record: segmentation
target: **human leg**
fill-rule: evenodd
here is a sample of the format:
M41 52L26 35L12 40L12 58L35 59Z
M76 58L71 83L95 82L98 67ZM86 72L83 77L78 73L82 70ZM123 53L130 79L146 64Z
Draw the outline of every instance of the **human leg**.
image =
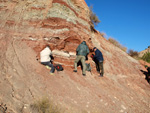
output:
M74 62L74 70L76 73L77 69L77 63L79 62L80 58L80 56L77 56Z
M86 69L85 60L85 56L81 56L81 61L83 69L83 71L82 69L83 73L82 71L83 75L86 75Z
M54 73L55 69L55 66L54 68L53 64L50 63L52 62L41 62L41 64L51 67L50 73Z
M50 73L54 73L55 72L55 68L53 64L49 63L48 66L51 67Z
M100 71L99 62L95 62L97 72L100 73Z
M104 73L103 62L99 62L99 66L101 75L102 77Z

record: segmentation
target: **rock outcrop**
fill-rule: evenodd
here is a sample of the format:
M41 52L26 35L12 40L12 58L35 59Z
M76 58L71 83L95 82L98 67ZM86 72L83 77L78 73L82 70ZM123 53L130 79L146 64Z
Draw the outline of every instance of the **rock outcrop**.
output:
M7 111L11 113L27 113L31 112L30 105L36 100L44 96L55 101L55 103L63 107L64 111L67 113L75 113L84 111L91 112L130 112L128 113L137 112L143 112L148 113L150 108L149 104L150 88L144 77L146 76L139 70L143 68L138 61L130 57L124 52L110 43L104 38L103 38L99 32L92 32L91 29L89 15L89 10L84 0L8 0L0 0L0 67L0 101L6 104L8 109ZM88 72L85 78L81 74L81 69L79 66L77 74L72 72L76 52L76 48L82 41L86 41L90 49L91 49L95 46L101 50L104 56L104 68L105 73L103 78L99 78L96 72L95 65L90 56L88 62L90 62L92 67L92 73ZM56 76L50 76L48 70L36 60L36 56L46 43L50 45L53 52L55 63L61 63L64 67L64 72L55 72Z
M138 53L138 56L141 57L146 53L149 52L150 54L150 45L148 48Z
M0 26L5 32L10 34L11 35L16 36L16 38L25 42L31 47L38 53L44 44L46 43L50 44L52 50L54 50L55 49L65 53L71 53L75 52L76 47L84 40L88 43L88 45L92 47L91 39L91 35L89 15L89 10L84 0L76 1L78 0L48 0L50 1L45 0L41 1L37 0L29 0L25 1L19 0L15 0L17 1L1 1L0 4L1 9L0 14L1 15L0 19L0 23L2 23Z

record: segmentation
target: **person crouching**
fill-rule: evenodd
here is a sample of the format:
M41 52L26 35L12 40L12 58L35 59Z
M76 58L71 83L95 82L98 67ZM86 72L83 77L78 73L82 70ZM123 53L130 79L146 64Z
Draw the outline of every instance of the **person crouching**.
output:
M55 71L55 67L54 66L51 62L51 60L50 56L52 53L50 49L50 47L48 44L40 53L40 60L41 64L45 65L46 66L51 67L50 74L53 75Z

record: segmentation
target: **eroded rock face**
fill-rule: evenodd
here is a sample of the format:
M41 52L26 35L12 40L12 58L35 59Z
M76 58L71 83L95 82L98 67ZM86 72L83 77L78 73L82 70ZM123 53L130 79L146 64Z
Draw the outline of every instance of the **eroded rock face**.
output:
M33 48L37 53L41 50L40 45L43 45L47 43L50 44L52 50L55 49L67 52L74 52L77 46L84 40L86 41L91 48L93 47L91 41L91 33L89 21L89 10L84 0L76 1L78 0L41 0L43 1L35 0L30 0L24 1L20 0L16 1L0 1L0 23L2 23L0 26L1 29L6 31L7 30L10 34L11 35L16 35L20 41L21 40L26 41L27 44Z
M5 27L5 29L10 30L14 33L15 32L29 36L24 38L28 38L30 41L30 37L31 37L36 40L40 38L49 42L50 43L61 44L58 46L63 46L63 47L59 49L64 49L64 45L62 44L62 40L72 40L75 42L80 40L84 40L89 38L91 36L88 36L90 31L88 7L86 5L83 0L76 2L78 1L70 0L44 0L40 1L36 0L29 0L25 1L20 0L16 1L1 1L0 4L0 12L1 18L0 16L0 21L2 24L0 26L1 28ZM59 43L58 41L59 38Z
M101 112L149 112L149 103L148 101L150 92L149 87L144 78L144 76L140 70L141 66L138 62L116 47L111 44L104 38L103 38L99 32L91 32L89 16L89 10L84 0L7 0L0 0L0 67L0 102L7 104L8 110L11 113L27 113L31 112L30 106L33 102L33 101L45 96L59 104L64 108L66 112L71 113L69 112L75 113L83 111L94 112L96 111ZM92 67L92 73L88 72L86 77L82 77L81 69L79 66L77 74L72 72L76 52L76 48L82 41L86 41L90 49L91 49L95 46L102 51L104 58L104 78L98 78L96 72L95 65L91 58L88 60ZM55 72L56 76L50 76L48 70L36 60L36 56L46 44L50 45L53 52L55 63L63 64L64 68L64 72Z

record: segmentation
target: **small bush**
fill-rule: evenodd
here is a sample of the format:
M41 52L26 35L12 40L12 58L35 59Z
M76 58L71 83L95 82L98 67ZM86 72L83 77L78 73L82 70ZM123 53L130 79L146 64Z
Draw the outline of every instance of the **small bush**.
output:
M91 29L94 29L94 26L97 25L99 25L97 24L101 22L97 16L93 11L93 7L91 6L89 7L90 11L89 13L90 17L91 25Z
M116 46L125 52L127 51L127 48L121 45L119 42L112 38L109 38L108 41L112 43L112 44Z
M148 52L146 53L142 56L142 58L143 60L149 63L150 63L150 53Z
M138 57L138 52L133 50L129 50L128 53L131 57Z
M62 113L59 108L55 105L54 104L54 103L49 101L48 98L42 98L42 99L35 102L30 106L34 113Z
M103 37L107 36L106 35L106 33L102 32L101 35Z

